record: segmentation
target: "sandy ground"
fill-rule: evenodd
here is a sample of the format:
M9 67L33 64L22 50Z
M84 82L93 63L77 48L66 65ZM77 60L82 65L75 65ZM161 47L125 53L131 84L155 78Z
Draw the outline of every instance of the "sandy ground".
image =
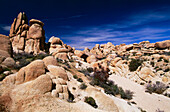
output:
M116 84L121 87L125 90L130 90L134 92L134 96L132 100L130 101L133 101L137 103L137 106L142 108L142 109L147 111L148 112L154 112L159 109L164 111L165 112L170 112L170 98L167 97L162 95L156 94L154 93L150 94L146 92L145 91L145 87L138 84L130 80L123 77L118 76L114 75L111 75L109 78L109 79L114 81L115 83Z

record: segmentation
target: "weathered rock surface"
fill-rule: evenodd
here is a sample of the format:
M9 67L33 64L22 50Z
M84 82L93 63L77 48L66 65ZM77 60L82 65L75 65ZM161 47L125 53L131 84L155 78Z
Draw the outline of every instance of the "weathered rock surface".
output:
M0 51L0 57L4 57L2 56L7 57L11 57L12 55L12 48L11 43L9 37L4 35L0 34L0 46L1 44Z
M9 36L12 43L13 50L16 54L21 53L35 54L36 55L42 51L44 50L45 42L45 32L43 28L44 24L44 23L40 21L35 19L31 19L30 22L30 26L28 26L28 20L24 12L20 12L18 15L18 17L14 19L14 22L12 23Z
M38 60L34 61L25 67L19 70L19 71L16 77L16 84L21 84L21 83L36 79L38 77L41 75L45 74L45 66L43 61L41 60Z
M51 74L57 77L57 78L61 78L65 80L68 80L67 74L65 70L64 69L64 68L57 66L52 65L48 65L47 67Z
M155 43L155 47L159 49L163 49L168 48L170 47L170 40L165 40L167 41L157 42Z

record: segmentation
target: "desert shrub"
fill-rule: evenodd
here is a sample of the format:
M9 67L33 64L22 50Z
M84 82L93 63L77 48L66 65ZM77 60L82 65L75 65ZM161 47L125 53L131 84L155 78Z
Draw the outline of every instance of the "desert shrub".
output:
M82 73L86 76L87 75L89 75L89 73L87 69L79 69L81 70L77 70Z
M163 71L165 72L169 72L170 70L169 68L168 68Z
M105 71L104 67L99 66L99 69L95 68L94 69L94 74L93 74L95 79L96 79L101 82L104 82L104 84L107 80L109 76L108 71L109 73L109 69L106 69Z
M86 89L87 87L88 86L84 83L83 82L80 86L80 89Z
M151 67L154 67L154 62L149 63L153 66Z
M3 68L3 71L11 71L11 69L7 67Z
M105 93L108 94L116 96L114 95L119 95L122 97L120 98L131 100L133 96L133 92L129 91L131 90L126 90L124 91L120 86L119 88L116 84L115 85L113 81L102 82L98 80L93 80L89 83L94 86L95 85L97 85L103 88Z
M84 103L85 102L91 105L92 107L97 108L98 107L95 101L92 97L85 97Z
M166 59L164 59L164 62L168 63L170 62Z
M136 70L140 65L141 67L141 65L143 62L143 60L137 59L132 59L130 62L129 66L129 70L132 71L136 71Z
M153 93L154 92L155 93L162 94L167 88L167 86L163 83L158 81L154 84L148 84L146 87L146 92Z
M76 79L79 77L77 75L73 75L73 78Z
M133 96L133 92L129 91L131 90L126 90L124 91L120 86L119 88L119 93L121 97L121 98L131 100Z
M137 108L142 112L146 112L146 111L139 107Z
M84 81L80 78L78 78L77 81L82 82Z
M157 68L156 71L162 70L162 68Z
M136 52L133 52L133 56L136 56Z
M156 69L160 67L157 66L153 69Z
M94 72L93 71L93 69L94 68L91 67L87 68L87 71L90 73Z
M0 81L2 81L6 76L6 75L2 73L1 75L0 73Z
M90 75L88 74L93 72L93 68L90 67L85 69L84 68L79 70L78 71L86 75Z
M119 94L119 90L118 86L113 84L113 85L108 86L110 85L105 85L104 88L105 93L114 95L114 96Z
M101 84L100 83L98 79L92 78L91 82L90 83L92 86L97 85L97 86Z
M159 109L159 108L155 111L158 112L163 112L165 111Z
M164 95L170 98L170 94L169 93L165 93Z
M162 61L163 57L160 57L158 60L158 62Z

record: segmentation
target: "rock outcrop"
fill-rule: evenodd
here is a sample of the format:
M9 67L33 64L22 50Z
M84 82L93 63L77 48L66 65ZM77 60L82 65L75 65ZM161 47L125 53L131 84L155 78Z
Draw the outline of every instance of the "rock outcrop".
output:
M61 38L55 37L54 36L49 39L50 46L49 53L53 55L56 59L67 60L68 61L70 59L72 58L69 56L73 55L73 51L74 52L72 48L71 47L71 46L64 44L62 40L59 39Z
M155 47L158 49L164 49L168 48L169 50L170 46L170 40L165 40L167 41L157 42L155 43Z
M44 51L45 41L45 32L43 28L44 23L43 23L40 21L35 19L31 19L29 23L30 23L30 26L28 25L28 21L27 17L25 13L20 12L18 15L18 17L14 19L14 22L12 23L9 36L12 43L12 45L14 53L18 54L19 53L25 53L32 54L36 55L42 51Z

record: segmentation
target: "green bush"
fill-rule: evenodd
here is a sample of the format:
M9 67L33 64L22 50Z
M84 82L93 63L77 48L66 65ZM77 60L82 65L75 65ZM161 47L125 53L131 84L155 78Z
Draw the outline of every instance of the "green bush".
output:
M168 68L163 71L165 72L169 72L170 70L169 68Z
M164 59L164 62L168 63L170 62L166 59Z
M95 101L92 97L85 97L84 103L85 102L91 105L92 107L97 108L98 107Z
M79 77L77 75L73 75L73 78L76 79Z
M0 81L2 81L6 76L6 75L2 73L1 75L0 73Z
M160 57L158 60L158 62L162 61L163 57Z
M153 66L151 67L154 67L154 62L149 63Z
M83 82L80 86L80 89L86 89L87 87L88 86L84 83Z
M109 73L109 69L106 69L105 71L104 67L100 66L99 65L99 69L95 68L94 69L94 74L93 74L95 79L96 79L101 82L106 83L107 80L109 76L108 71Z
M156 93L161 94L167 89L167 86L163 83L158 81L154 84L148 84L146 87L146 91L144 92L154 93L152 92Z
M141 67L141 65L143 62L143 60L137 59L132 59L130 62L129 66L129 70L132 71L136 71L136 70L140 65Z
M77 70L80 72L86 75L90 75L88 74L93 72L93 68L89 67L90 68L84 69L84 68L80 70Z
M82 82L84 81L80 78L78 78L77 81Z

